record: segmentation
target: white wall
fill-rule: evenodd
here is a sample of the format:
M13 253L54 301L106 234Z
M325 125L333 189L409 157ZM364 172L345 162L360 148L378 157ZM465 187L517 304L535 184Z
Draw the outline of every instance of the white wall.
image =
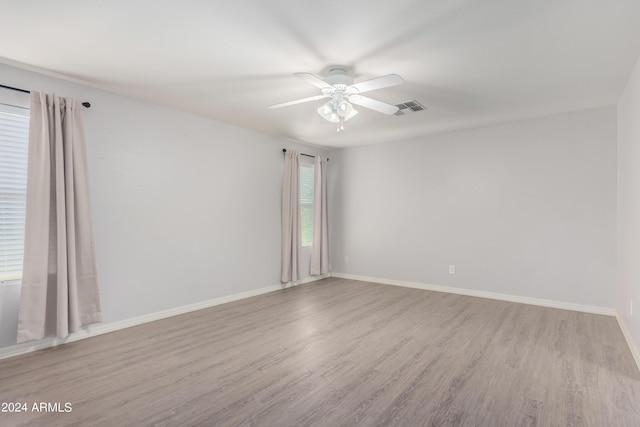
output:
M635 345L636 353L640 347L640 58L618 103L618 254L619 258L618 267L618 281L617 310ZM634 305L633 316L630 311L630 303L633 299Z
M283 147L296 148L311 154L328 154L321 151L185 113L0 64L1 83L15 87L52 92L91 102L92 107L84 112L96 232L98 264L104 320L109 323L198 302L274 285L280 283L280 211ZM19 286L0 285L0 348L15 344Z
M342 150L332 153L332 263L334 271L348 274L452 287L607 308L615 308L616 246L616 109L609 107L403 141ZM456 275L447 274L451 263L457 267Z

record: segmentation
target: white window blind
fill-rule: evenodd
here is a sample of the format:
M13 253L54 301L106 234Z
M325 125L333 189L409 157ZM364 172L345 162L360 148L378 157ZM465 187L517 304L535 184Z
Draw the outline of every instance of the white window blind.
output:
M24 227L26 203L27 165L29 118L29 109L0 104L0 282L6 282L20 280L22 275Z
M301 232L302 247L309 247L312 245L313 235L313 202L314 180L314 165L310 164L300 163L300 210Z

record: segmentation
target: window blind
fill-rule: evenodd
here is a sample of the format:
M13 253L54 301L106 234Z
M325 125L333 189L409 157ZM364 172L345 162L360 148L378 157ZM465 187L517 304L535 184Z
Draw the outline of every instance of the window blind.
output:
M314 165L301 163L300 166L300 210L301 232L301 241L302 247L309 247L312 245L313 235L313 202L314 180Z
M14 281L21 279L22 271L24 232L26 201L27 165L29 120L29 109L0 104L0 282Z

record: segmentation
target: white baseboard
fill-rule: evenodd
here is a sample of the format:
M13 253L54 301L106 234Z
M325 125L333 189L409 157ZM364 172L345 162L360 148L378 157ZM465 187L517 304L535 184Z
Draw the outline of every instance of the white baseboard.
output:
M639 370L640 370L640 352L633 341L630 333L627 328L625 323L622 317L618 312L616 318L624 336L628 346Z
M526 304L583 312L588 313L612 316L616 316L616 310L612 308L592 306L549 300L498 293L465 289L452 287L419 283L355 275L339 273L332 273L333 277L383 284L426 290L471 296Z
M96 336L147 323L215 306L226 303L256 296L323 279L331 275L325 275L305 278L301 280L284 284L274 285L231 295L199 302L143 315L132 318L114 322L89 325L65 338L50 337L40 340L18 344L0 349L0 360L67 343Z

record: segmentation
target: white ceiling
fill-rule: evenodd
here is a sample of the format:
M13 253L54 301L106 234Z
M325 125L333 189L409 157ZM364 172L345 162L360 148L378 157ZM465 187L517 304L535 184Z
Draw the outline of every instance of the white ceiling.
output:
M640 0L400 0L390 1L340 0L309 1L299 0L188 0L184 1L154 0L74 1L0 0L0 62L24 66L172 107L243 127L303 142L332 147L340 147L388 141L518 119L615 104L640 53ZM370 97L394 104L415 98L429 110L406 116L387 116L359 107L360 114L347 123L345 131L337 134L335 125L322 120L315 110L324 100L268 111L268 105L319 94L319 89L291 75L295 72L310 72L322 77L331 65L347 65L358 82L393 72L405 77L406 84L367 93Z

